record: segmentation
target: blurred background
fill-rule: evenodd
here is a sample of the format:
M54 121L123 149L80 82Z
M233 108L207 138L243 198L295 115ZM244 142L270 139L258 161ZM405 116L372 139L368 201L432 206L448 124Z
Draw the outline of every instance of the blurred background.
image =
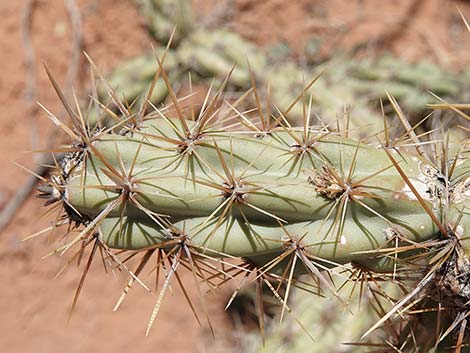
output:
M380 113L380 100L387 90L397 99L408 116L417 121L428 112L426 104L436 102L428 90L452 102L469 102L470 35L461 16L470 17L470 3L466 1L436 0L403 0L399 1L361 0L344 1L216 0L28 0L0 2L0 104L1 139L0 194L0 345L2 352L175 352L241 352L247 350L247 332L257 332L249 293L240 297L230 311L223 310L236 285L228 286L206 298L216 333L213 339L206 325L199 326L179 290L167 296L150 337L145 337L145 330L155 299L136 285L118 312L111 311L127 280L122 276L107 275L99 264L94 264L72 318L68 321L71 302L82 271L70 265L57 279L53 278L68 260L55 255L42 260L57 244L60 234L47 235L22 243L23 238L49 226L50 216L44 215L43 202L34 197L34 179L15 162L39 174L46 172L40 165L49 163L47 154L31 153L65 141L37 106L37 101L65 120L64 112L43 67L47 66L70 99L74 89L83 105L92 88L90 70L82 51L86 51L121 99L130 104L146 92L156 69L151 47L162 53L176 24L176 30L164 67L180 95L188 93L188 72L191 72L193 90L203 96L211 83L220 84L232 66L237 64L225 97L234 100L251 87L249 61L254 78L262 93L280 107L287 107L308 81L326 67L325 73L311 91L315 112L327 122L348 110L354 126L373 125ZM167 99L167 91L160 81L152 101L158 105ZM301 120L301 107L291 115L293 125ZM391 112L385 103L385 115Z

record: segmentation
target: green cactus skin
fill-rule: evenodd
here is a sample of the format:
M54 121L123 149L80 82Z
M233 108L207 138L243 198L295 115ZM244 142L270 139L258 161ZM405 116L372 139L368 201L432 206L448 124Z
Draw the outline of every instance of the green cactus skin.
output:
M151 35L155 37L158 40L166 43L173 36L174 42L179 42L193 29L194 25L191 2L184 0L132 0L137 5L140 12Z
M192 242L200 247L236 256L248 257L261 253L280 252L286 232L300 238L312 255L339 263L361 260L358 253L384 247L388 243L387 233L399 232L410 240L419 242L431 239L438 230L429 216L409 189L383 149L357 143L340 137L317 132L310 150L301 155L297 154L293 134L300 140L302 132L279 131L263 138L245 136L239 134L208 131L191 153L185 153L166 139L177 140L184 132L175 120L156 119L150 120L130 137L109 135L94 143L94 150L99 152L100 158L93 155L88 157L86 169L79 167L68 178L66 189L66 201L86 219L93 219L105 209L108 203L119 196L120 189L110 191L115 184L109 176L110 172L101 159L128 174L132 164L133 191L137 202L146 209L165 218L169 216L174 227L187 230ZM153 245L168 237L164 230L131 202L127 200L125 228L133 237L120 236L118 226L122 213L121 206L109 211L108 220L100 225L100 232L105 242L111 247L135 250ZM431 186L420 180L433 180L429 173L438 172L419 156L402 153L391 152L425 199L429 197ZM325 174L330 169L340 180ZM447 214L459 214L451 208ZM436 218L441 219L442 215L436 210ZM230 185L230 177L236 185ZM188 123L190 130L195 125ZM225 176L224 167L229 169ZM432 201L427 201L432 209ZM226 219L219 217L225 213Z

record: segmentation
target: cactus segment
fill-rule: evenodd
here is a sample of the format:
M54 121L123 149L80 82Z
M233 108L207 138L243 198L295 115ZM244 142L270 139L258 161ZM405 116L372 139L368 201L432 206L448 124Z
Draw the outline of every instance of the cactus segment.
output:
M196 123L189 121L183 127L177 118L148 119L132 136L107 135L94 142L92 152L84 163L76 167L68 176L65 188L65 201L86 220L95 218L107 209L109 203L127 194L119 206L107 211L107 220L99 225L102 240L110 247L136 250L158 244L171 236L167 229L184 230L193 245L209 253L243 257L282 251L289 233L296 238L310 254L336 263L360 262L361 253L388 246L392 234L396 233L408 241L421 242L432 239L439 230L419 201L424 200L440 222L443 218L439 206L444 181L438 171L420 156L409 152L386 151L382 146L374 147L321 131L304 131L281 128L262 138L252 134L208 130L192 141L187 141L185 129L195 130ZM414 188L407 184L390 159L391 154ZM458 165L459 180L468 169L465 163ZM311 134L309 143L299 144L305 133Z

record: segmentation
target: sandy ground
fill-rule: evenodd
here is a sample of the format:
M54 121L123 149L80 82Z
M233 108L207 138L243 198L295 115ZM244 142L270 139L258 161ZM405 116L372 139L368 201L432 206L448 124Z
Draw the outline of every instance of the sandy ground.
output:
M54 244L46 237L27 242L21 241L24 237L49 225L50 217L41 217L44 212L41 200L30 197L0 236L0 346L2 352L185 352L222 351L233 343L234 327L222 309L229 293L225 292L218 299L208 296L207 301L216 332L216 339L211 339L207 325L198 326L179 290L166 299L150 337L144 337L145 329L155 298L136 286L118 313L111 310L125 284L123 276L107 277L98 263L94 264L75 312L68 323L68 319L73 294L82 272L72 266L59 279L52 279L66 259L54 256L42 261L41 257L50 252ZM228 14L228 26L260 45L268 45L282 41L289 43L295 56L302 61L305 45L319 34L326 38L319 55L326 55L336 48L358 49L358 55L367 55L372 51L388 49L409 60L427 57L447 67L466 67L470 61L470 39L458 14L457 7L470 19L470 5L468 1L425 0L421 1L395 1L392 6L376 0L348 1L272 1L238 0L222 10ZM2 71L0 75L0 119L1 123L0 208L4 205L29 176L12 161L33 169L35 164L31 152L31 135L39 136L39 146L45 146L52 126L26 98L28 80L21 21L27 1L1 1L0 7L0 60ZM134 6L130 1L116 0L78 1L83 20L84 47L104 73L121 62L150 48L151 39L146 35ZM66 85L72 47L72 33L63 1L37 0L32 19L32 44L35 51L36 99L60 116L63 112L42 67L43 62L49 67L60 84ZM211 13L217 1L195 0L198 15ZM87 71L81 70L74 85L80 92L86 87Z

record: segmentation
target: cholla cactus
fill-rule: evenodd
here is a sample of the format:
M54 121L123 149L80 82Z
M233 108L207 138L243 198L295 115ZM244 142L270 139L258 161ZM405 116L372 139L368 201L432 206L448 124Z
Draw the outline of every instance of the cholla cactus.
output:
M164 279L148 328L148 333L173 278L180 282L178 272L183 266L193 272L195 280L211 288L239 275L259 288L265 284L282 304L282 315L289 310L288 299L292 287L305 285L297 276L307 273L313 280L311 291L333 295L344 304L331 277L337 272L348 272L351 281L360 281L376 273L391 273L389 281L398 281L405 294L364 335L397 318L404 320L390 344L412 352L416 349L411 338L416 334L406 315L435 300L450 324L441 326L436 344L456 332L458 346L465 337L470 291L469 278L470 190L469 136L458 139L454 133L444 134L441 139L422 142L409 125L395 100L388 96L407 132L406 136L392 140L386 122L380 140L371 135L369 144L350 138L349 128L334 130L327 126L313 124L312 102L307 93L316 80L312 80L288 108L267 111L263 106L253 77L251 90L234 103L223 102L224 85L213 94L209 92L201 107L187 106L176 95L158 57L159 68L147 95L136 113L132 113L107 89L116 109L97 104L103 113L116 121L114 126L103 128L90 126L80 110L68 105L55 81L51 79L73 123L69 128L46 109L49 118L67 133L73 142L52 177L39 188L48 205L56 205L63 214L57 225L73 224L67 231L67 242L53 252L63 254L76 248L74 257L81 257L89 244L92 249L74 299L75 304L93 258L99 252L131 275L118 306L136 280L147 288L138 276L154 255L159 265L155 269ZM164 82L172 103L161 107L150 107L149 99L160 76ZM289 124L289 112L299 103L303 112L303 126L297 129ZM123 254L144 254L136 271L128 271ZM238 107L250 94L257 106L243 112ZM457 109L444 102L439 108ZM241 264L225 261L239 257ZM462 118L470 120L464 113L458 112Z

